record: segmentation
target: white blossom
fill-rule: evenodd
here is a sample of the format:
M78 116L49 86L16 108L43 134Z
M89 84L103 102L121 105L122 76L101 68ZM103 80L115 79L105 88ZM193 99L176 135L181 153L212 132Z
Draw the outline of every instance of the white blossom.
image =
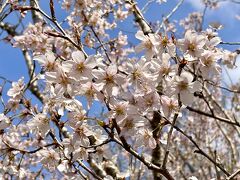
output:
M7 128L11 125L11 122L9 118L3 114L1 112L0 117L0 130L3 130Z

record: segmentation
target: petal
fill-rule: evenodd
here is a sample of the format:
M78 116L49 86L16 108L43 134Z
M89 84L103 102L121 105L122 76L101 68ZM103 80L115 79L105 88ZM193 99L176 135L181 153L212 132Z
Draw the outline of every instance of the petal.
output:
M189 41L193 38L194 34L192 31L193 30L187 30L187 32L185 34L185 39Z
M156 148L156 142L154 138L152 137L150 137L149 140L149 147L152 149Z
M96 65L96 61L94 57L95 56L89 56L86 60L85 62L86 66L90 68L94 68L97 64Z
M110 65L107 70L107 73L111 75L113 75L117 74L117 66L115 65Z
M171 57L168 53L163 53L162 56L162 61L164 62L168 62Z
M188 91L184 90L186 91L181 91L180 94L180 98L182 103L187 106L188 105L192 104L193 100L194 102L194 98L193 94L192 94Z
M53 52L49 51L44 55L46 56L46 60L52 62L54 62L56 58Z
M191 83L192 82L194 77L193 76L191 73L187 72L182 72L180 76L184 78L185 80L186 78L188 82Z
M140 43L142 44L137 45L135 48L136 53L138 53L144 50L145 50L145 46L144 43Z
M204 46L207 40L205 36L201 35L199 35L198 37L197 35L196 44L197 42L197 47L199 47L199 48Z
M218 37L216 37L212 38L209 42L209 45L210 47L214 47L218 45L221 41L222 40Z
M145 41L146 37L142 31L138 31L135 35L136 38L143 41L144 39Z
M105 71L102 69L95 69L92 71L92 75L96 78L99 79L103 79L105 76Z
M191 92L201 91L201 87L202 87L201 83L199 81L195 81L193 84L193 89L192 87Z
M34 60L38 61L40 64L40 65L44 65L46 62L46 56L42 55L38 55L40 56L34 56L33 59Z
M85 60L85 56L84 55L81 51L76 51L72 53L72 58L74 61L80 63L78 62L83 62Z

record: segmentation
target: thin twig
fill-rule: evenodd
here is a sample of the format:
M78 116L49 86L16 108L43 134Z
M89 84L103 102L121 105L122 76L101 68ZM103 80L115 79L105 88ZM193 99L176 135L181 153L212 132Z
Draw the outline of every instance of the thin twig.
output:
M240 42L222 42L224 41L220 42L220 44L229 45L240 45Z
M87 167L84 163L79 160L77 160L78 164L84 169L88 172L95 178L99 180L104 180L102 178L97 175L97 174Z
M237 171L232 174L228 177L227 176L227 180L233 180L235 176L236 176L240 173L240 169L237 170Z
M187 106L187 108L188 110L199 114L202 115L213 118L214 119L218 120L222 122L223 122L236 126L240 127L240 124L236 122L233 122L228 119L221 117L216 116L205 112L197 109L195 109L189 106Z
M188 135L182 130L178 127L172 124L169 120L165 118L168 123L172 126L179 132L192 142L197 149L198 150L196 150L193 152L198 153L204 156L205 157L211 162L219 168L222 172L228 176L230 176L230 174L221 166L222 165L218 163L214 160L206 153L205 153L193 139L192 137Z
M135 2L132 0L126 0L124 1L132 6L132 8L133 14L135 18L135 22L137 22L141 29L144 33L146 35L150 33L153 33L153 31L151 27L145 19L141 12L139 8L137 7L136 2Z
M141 10L142 13L144 14L147 9L151 3L152 3L156 0L148 0L148 1Z
M160 33L159 32L162 28L166 20L167 20L177 11L179 7L183 4L184 0L180 0L178 3L166 17L163 17L163 19L159 27L155 33L158 34L156 33Z
M171 126L168 134L167 143L165 150L164 158L163 161L162 168L165 169L166 167L168 157L169 153L169 149L172 133L174 128L175 127ZM172 125L176 125L175 124L179 114L179 112L176 112L174 115Z

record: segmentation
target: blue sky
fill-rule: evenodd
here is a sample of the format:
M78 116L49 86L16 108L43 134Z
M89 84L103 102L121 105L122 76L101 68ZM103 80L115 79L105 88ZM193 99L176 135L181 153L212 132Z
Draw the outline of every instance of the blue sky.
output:
M233 3L227 2L222 2L220 8L214 11L212 10L207 10L206 15L205 21L204 28L208 28L208 23L213 22L217 22L222 23L224 27L219 33L221 37L224 41L231 42L240 42L240 36L239 32L240 28L240 21L235 18L235 15L240 15L240 6ZM15 81L24 76L27 81L28 78L27 69L24 61L23 56L20 50L16 48L14 48L10 45L0 41L0 54L1 52L0 61L0 76L6 77L7 79ZM161 20L162 15L167 15L175 6L179 0L168 0L168 2L160 5L155 3L151 3L147 11L144 15L148 21L153 21ZM201 5L200 0L186 0L183 4L170 20L174 19L179 20L187 16L189 12L199 11L202 12L203 8ZM133 29L131 25L129 26L123 23L119 26L124 29L128 30L132 32L136 32L137 28ZM57 11L57 17L61 20L65 19L66 14L61 11ZM234 75L235 82L240 75L240 74L237 70L234 70L229 73ZM49 14L48 3L42 3L41 6L44 10L45 9ZM240 46L223 46L230 50L234 50L240 48ZM142 0L138 2L140 9L144 6L147 1L146 0ZM27 16L23 23L29 24L29 17ZM14 16L9 17L6 21L14 21ZM132 24L132 18L129 18L127 24ZM134 34L129 34L131 39L135 40ZM2 39L5 35L4 33L0 38ZM60 7L58 6L56 9ZM111 34L114 35L115 33Z

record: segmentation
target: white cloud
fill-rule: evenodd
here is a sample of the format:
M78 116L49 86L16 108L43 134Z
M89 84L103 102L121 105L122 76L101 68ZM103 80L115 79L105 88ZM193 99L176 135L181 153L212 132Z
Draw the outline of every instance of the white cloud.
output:
M215 21L220 23L224 25L223 26L230 28L239 28L239 25L236 25L236 21L237 21L236 15L238 15L240 11L240 6L230 1L223 1L218 3L218 8L216 9L210 9L208 8L205 15L207 17L215 22ZM190 4L194 10L199 12L203 12L204 7L205 7L201 0L186 0L186 3Z
M240 11L240 6L239 6L232 2L228 1L218 2L218 8L213 10L209 10L209 8L207 12L208 15L212 15L216 14L220 16L221 17L225 17L226 19L226 15L231 18L236 16ZM186 0L187 3L191 4L192 7L197 11L203 12L202 11L205 6L202 2L202 0Z

